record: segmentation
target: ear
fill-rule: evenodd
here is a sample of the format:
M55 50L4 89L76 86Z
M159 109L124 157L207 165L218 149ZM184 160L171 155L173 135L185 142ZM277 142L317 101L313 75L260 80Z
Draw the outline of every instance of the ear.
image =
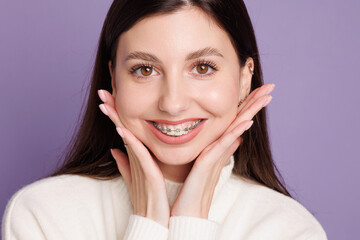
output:
M239 103L240 101L240 100L244 100L249 94L251 89L252 73L253 72L249 69L251 68L254 72L254 62L252 58L250 56L246 61L245 65L240 69L240 81L239 88L240 86L239 93Z
M113 97L115 97L116 93L115 81L115 77L113 69L111 60L109 60L108 65L111 78L112 94Z

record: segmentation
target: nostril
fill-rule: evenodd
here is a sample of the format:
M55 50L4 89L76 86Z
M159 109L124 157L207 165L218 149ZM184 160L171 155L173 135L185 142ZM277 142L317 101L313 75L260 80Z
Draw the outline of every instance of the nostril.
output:
M174 117L183 115L184 111L187 111L190 105L192 95L189 93L187 83L183 80L182 76L172 75L168 75L161 84L159 89L158 102L158 108L161 112L166 113L166 115Z
M181 95L177 94L176 96L174 95L167 95L163 96L159 99L158 106L160 110L169 114L173 116L175 116L179 115L189 107L189 98L182 94Z

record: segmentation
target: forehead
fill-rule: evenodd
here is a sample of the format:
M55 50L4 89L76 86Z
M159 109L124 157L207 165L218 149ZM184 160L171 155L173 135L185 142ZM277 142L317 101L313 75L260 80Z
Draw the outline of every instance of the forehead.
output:
M228 54L234 54L234 49L229 38L227 33L217 25L215 21L208 15L200 9L194 7L190 7L168 14L164 14L148 17L143 19L137 23L131 28L120 36L117 53L117 58L124 60L129 53L133 51L142 51L155 53L161 59L185 59L187 53L206 47L213 47L219 49L224 56Z

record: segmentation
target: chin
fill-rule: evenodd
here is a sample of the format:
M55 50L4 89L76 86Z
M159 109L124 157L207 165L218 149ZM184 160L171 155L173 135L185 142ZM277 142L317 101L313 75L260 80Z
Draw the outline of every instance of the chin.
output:
M184 165L193 162L197 157L200 153L201 152L197 153L189 150L177 149L164 149L159 152L155 151L153 153L157 160L163 163L163 164L172 165Z

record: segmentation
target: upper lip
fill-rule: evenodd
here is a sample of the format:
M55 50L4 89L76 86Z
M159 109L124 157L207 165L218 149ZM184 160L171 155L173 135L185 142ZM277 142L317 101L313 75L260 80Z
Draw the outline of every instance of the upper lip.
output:
M187 118L189 119L185 119L174 121L172 121L160 119L150 120L153 122L167 124L172 125L176 125L181 124L187 122L200 120L204 120L201 118Z

